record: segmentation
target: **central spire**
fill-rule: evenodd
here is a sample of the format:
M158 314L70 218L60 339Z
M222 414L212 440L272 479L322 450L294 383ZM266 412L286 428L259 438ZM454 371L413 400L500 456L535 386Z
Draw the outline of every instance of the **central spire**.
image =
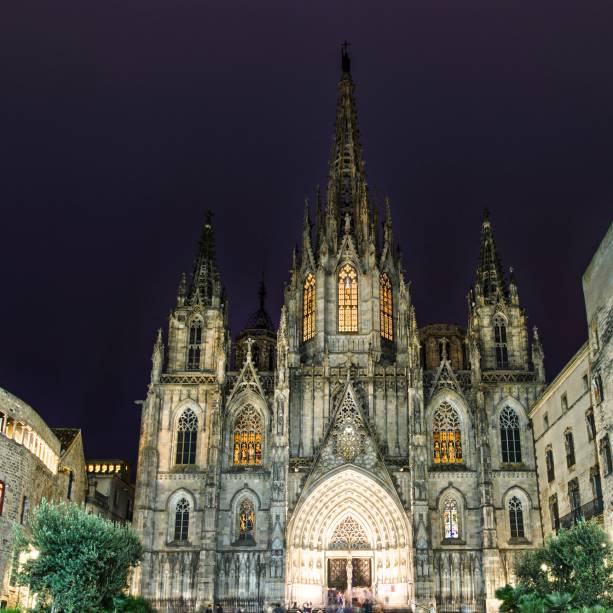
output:
M337 233L343 233L346 216L349 215L352 231L360 242L368 236L369 216L365 167L360 141L356 107L354 95L355 88L350 70L351 62L348 50L349 43L345 41L341 48L341 77L338 87L339 93L337 105L335 133L330 157L328 189L328 208L331 225Z

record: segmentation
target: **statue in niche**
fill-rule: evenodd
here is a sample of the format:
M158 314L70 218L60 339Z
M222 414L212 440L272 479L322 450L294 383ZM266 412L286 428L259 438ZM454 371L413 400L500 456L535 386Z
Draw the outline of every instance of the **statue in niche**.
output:
M284 415L283 400L277 400L277 435L282 435L284 427Z

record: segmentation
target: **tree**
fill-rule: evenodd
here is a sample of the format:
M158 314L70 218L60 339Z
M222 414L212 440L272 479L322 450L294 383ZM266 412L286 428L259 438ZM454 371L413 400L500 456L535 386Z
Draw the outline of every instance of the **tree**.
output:
M515 572L520 586L527 592L533 592L542 597L556 593L572 595L573 607L613 606L613 548L605 532L594 522L580 521L573 527L547 539L544 546L525 553L516 561Z
M39 601L49 604L53 610L68 613L80 611L100 612L114 610L113 599L121 594L127 585L128 571L142 558L142 545L131 527L122 525L88 514L77 505L62 503L55 505L44 500L31 515L27 529L18 534L18 546L22 550L30 550L35 553L25 564L19 574L19 582L39 595Z

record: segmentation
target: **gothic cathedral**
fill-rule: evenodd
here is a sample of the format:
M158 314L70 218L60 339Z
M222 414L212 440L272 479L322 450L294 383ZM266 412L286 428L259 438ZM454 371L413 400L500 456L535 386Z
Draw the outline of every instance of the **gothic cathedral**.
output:
M265 291L261 289L259 307L231 350L226 299L215 255L212 219L207 216L191 280L182 278L165 343L160 330L154 347L151 380L142 410L134 523L147 552L133 579L133 591L155 602L160 611L201 611L212 602L253 612L272 603L312 602L316 608L341 594L352 599L370 598L387 608L408 609L418 606L439 611L496 611L495 588L512 581L512 561L519 551L540 544L541 532L533 443L527 412L544 387L543 351L535 327L531 341L513 274L504 274L496 249L490 219L484 215L475 285L469 292L467 325L435 324L419 328L398 250L394 243L389 202L380 234L376 206L369 200L349 60L344 50L325 206L317 196L315 224L305 211L300 253L295 252L276 334L265 308Z

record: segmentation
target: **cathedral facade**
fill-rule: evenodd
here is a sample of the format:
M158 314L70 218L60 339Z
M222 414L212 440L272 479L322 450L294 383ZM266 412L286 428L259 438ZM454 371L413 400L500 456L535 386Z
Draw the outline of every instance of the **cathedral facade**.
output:
M315 221L305 212L300 250L294 253L277 332L266 312L263 287L258 309L231 348L226 300L215 256L212 220L207 216L191 280L182 277L165 341L160 330L154 347L151 380L142 413L134 523L146 552L133 578L133 591L155 602L162 611L198 611L213 603L255 611L273 602L324 605L340 593L352 599L371 598L388 608L435 608L439 611L496 611L495 589L512 580L512 560L520 551L540 544L542 536L532 436L527 414L544 387L543 351L535 328L530 335L514 277L503 273L487 213L483 218L479 259L474 287L468 293L467 325L435 324L420 329L393 234L389 202L382 225L368 194L349 59L343 51L335 130L325 199L317 196Z

